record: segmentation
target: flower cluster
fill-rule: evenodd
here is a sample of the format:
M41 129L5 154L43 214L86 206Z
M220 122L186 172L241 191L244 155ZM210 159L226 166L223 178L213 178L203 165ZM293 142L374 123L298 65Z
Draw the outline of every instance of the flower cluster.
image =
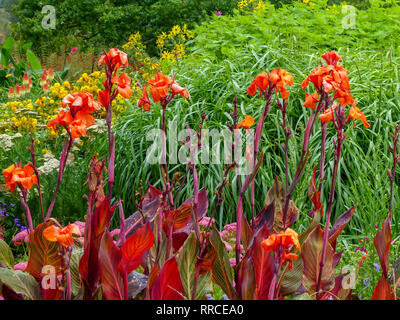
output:
M288 99L289 93L286 88L286 86L293 86L293 75L289 73L285 70L280 68L272 70L270 73L263 72L255 78L248 88L247 93L253 97L259 89L261 96L266 95L267 89L275 89L276 91L281 93L282 99Z
M265 2L262 0L240 0L237 5L240 12L256 12L265 8Z
M172 63L177 61L185 56L185 42L189 39L194 38L194 32L188 29L186 23L182 28L178 25L174 26L168 33L162 32L157 38L157 45L160 50L160 61L167 61Z
M25 95L30 93L32 88L32 80L28 75L26 72L23 77L23 83L22 85L16 84L15 88L13 87L9 87L8 98L9 100L18 99L22 97L22 99Z

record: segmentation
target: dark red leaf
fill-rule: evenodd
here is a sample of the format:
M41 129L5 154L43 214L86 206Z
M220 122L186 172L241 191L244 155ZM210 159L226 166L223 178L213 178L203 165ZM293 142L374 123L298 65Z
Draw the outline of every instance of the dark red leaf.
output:
M184 291L181 280L180 275L175 257L173 257L166 261L164 265L161 269L159 274L153 286L151 293L151 300L184 300Z
M114 243L113 238L109 232L106 232L103 237L101 243L99 250L99 265L100 279L103 291L104 297L108 300L122 300L126 299L125 295L123 274L119 271L117 267L121 259L121 251Z
M143 253L149 250L153 246L154 242L154 236L152 231L150 227L150 223L148 222L138 229L137 232L128 239L121 248L122 257L120 262L118 266L118 269L123 272L129 273L138 268L142 261Z
M379 280L371 298L371 300L396 300L395 295L392 288L388 282L383 275L382 276L381 280Z
M388 276L389 260L390 247L392 239L391 226L391 212L389 212L388 216L383 223L382 230L379 231L375 237L374 242L375 247L382 267L382 271L385 278L389 277Z

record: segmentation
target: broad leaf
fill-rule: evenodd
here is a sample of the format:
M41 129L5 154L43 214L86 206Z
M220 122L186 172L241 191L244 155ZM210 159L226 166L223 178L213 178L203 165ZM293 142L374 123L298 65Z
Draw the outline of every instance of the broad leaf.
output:
M174 257L166 261L161 269L152 289L151 296L151 300L184 300L184 291L181 280L176 260Z
M301 285L301 283L303 272L304 265L302 260L300 256L297 260L293 261L293 266L291 270L287 270L282 280L282 281L279 293L280 296L286 296L292 294L298 290Z
M14 264L14 258L12 252L10 248L4 240L0 239L0 264L2 264L10 268L13 268Z
M199 245L194 231L192 231L189 236L186 240L179 255L179 257L177 262L178 266L184 291L186 296L189 300L193 300L193 295L194 279L196 271L196 264L199 247Z
M0 282L6 285L11 289L18 294L21 294L31 300L39 300L41 299L39 283L34 277L25 272L19 271L14 270L6 268L0 268Z
M382 267L382 271L385 278L389 277L388 276L389 261L390 247L392 239L391 226L391 212L390 212L384 222L382 228L375 237L374 242L375 247Z
M148 222L138 229L137 232L128 239L126 241L121 248L122 255L121 260L118 265L118 269L123 272L129 273L137 269L140 265L142 261L143 253L150 250L154 243L154 238L153 233L150 227L150 223Z
M100 278L104 297L108 300L123 300L128 298L125 296L124 281L123 274L119 271L117 267L121 259L121 250L115 245L112 237L109 232L106 232L103 237L101 243L99 251L99 264Z
M355 206L353 206L353 207L341 215L336 221L329 232L328 239L329 237L329 242L335 250L336 244L336 240L337 238L344 229L346 226L350 221L353 215L355 210Z
M218 232L215 228L213 228L210 237L210 241L212 245L216 251L216 256L212 272L212 278L215 283L221 287L221 288L227 295L231 300L236 298L236 292L233 285L232 269L230 264L225 245L222 241Z
M41 70L42 68L42 67L39 60L35 54L29 49L27 49L26 54L27 61L28 61L30 65L32 70Z
M283 210L285 202L285 188L283 184L276 178L273 185L269 191L268 191L266 196L265 203L268 207L273 201L275 205L275 215L274 222L273 231L278 232L283 231L284 227L284 210ZM292 200L289 200L288 208L286 217L285 222L286 228L291 227L298 217L299 211Z
M43 231L48 227L54 224L53 220L39 224L29 236L30 255L27 267L25 271L29 272L35 279L41 280L43 275L42 272L43 267L49 265L55 268L55 271L57 275L61 274L61 269L62 257L60 254L60 246L58 242L51 242L46 239L43 235Z
M371 300L396 300L395 297L393 290L387 280L382 276L381 280L378 281L377 285L374 290Z
M318 280L320 272L320 265L322 256L323 242L323 238L324 232L319 225L310 233L303 245L302 252L302 258L304 263L303 278L303 283L310 295L316 294ZM326 254L320 284L320 290L325 291L330 291L334 285L334 271L332 267L333 263L333 250L328 241L326 248Z

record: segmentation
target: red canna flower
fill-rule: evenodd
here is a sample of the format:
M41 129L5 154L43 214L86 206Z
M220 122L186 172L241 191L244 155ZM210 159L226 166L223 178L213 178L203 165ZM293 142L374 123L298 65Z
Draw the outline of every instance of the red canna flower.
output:
M145 111L149 111L151 106L151 103L147 92L146 83L145 83L143 87L143 94L141 98L140 98L138 102L138 106L143 110Z
M246 115L245 119L240 122L239 123L236 128L237 129L241 127L245 129L249 129L254 123L255 122L254 118L248 115Z
M307 107L314 110L316 108L316 104L319 100L319 94L316 92L311 95L310 95L307 93L306 92L305 103L302 105L305 107Z
M31 165L28 164L23 167L12 165L3 171L4 178L6 182L6 187L13 193L17 184L21 189L25 189L27 190L32 188L33 186L38 184L37 176L34 174L34 170Z
M53 242L58 242L61 246L65 247L69 247L72 246L74 238L73 235L80 236L81 236L81 234L78 226L74 224L70 224L66 227L62 228L60 228L54 225L48 227L43 231L43 235L48 241Z
M99 67L104 62L110 67L114 66L115 69L118 69L122 66L128 67L129 66L128 61L127 54L124 52L116 48L111 48L107 54L108 55L102 55L98 62Z
M130 87L131 81L127 74L126 73L122 73L118 78L118 76L114 76L111 80L112 83L116 83L118 86L118 93L125 98L128 99L130 98L133 92L131 88Z
M81 111L85 113L91 113L100 109L100 105L95 100L91 94L87 92L78 92L80 93L69 94L63 98L62 103L63 108L69 107L70 110L73 116L79 111Z
M342 61L342 59L339 54L334 51L330 51L332 52L327 52L322 55L322 57L327 63L328 64L336 66L338 61Z
M108 109L110 102L110 95L109 90L105 89L106 90L99 91L98 97L98 101L108 110Z

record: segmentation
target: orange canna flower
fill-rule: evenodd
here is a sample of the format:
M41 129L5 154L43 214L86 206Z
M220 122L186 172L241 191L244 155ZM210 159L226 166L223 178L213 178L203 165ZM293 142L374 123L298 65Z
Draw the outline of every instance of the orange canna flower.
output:
M262 97L262 92L266 90L266 89L269 85L269 77L268 73L264 72L263 72L255 78L250 85L247 90L247 93L252 96L254 96L256 93L258 88L260 91L260 93Z
M332 65L336 65L338 61L342 61L342 59L339 54L334 51L330 51L332 52L327 52L322 55L322 57L327 63L328 64Z
M185 88L180 86L175 82L171 85L172 95L175 96L176 94L180 94L183 97L187 99L189 99L190 98L188 90Z
M365 130L366 129L370 128L370 125L367 120L365 115L356 105L357 99L353 104L349 111L349 118L352 119L360 119L364 125Z
M25 189L27 190L32 188L34 184L37 185L38 183L37 177L34 173L34 168L28 164L23 167L12 165L3 171L4 178L6 182L6 187L13 193L17 184L21 189Z
M237 129L241 127L245 129L249 129L254 123L255 122L254 118L248 115L246 115L245 119L240 122L239 123L236 128Z
M316 102L320 101L318 100L320 95L316 92L311 95L310 95L307 93L306 92L305 103L302 105L305 107L307 107L314 110L316 107Z
M73 116L78 112L80 111L86 113L91 113L100 109L100 106L98 102L93 98L92 94L91 94L87 92L78 92L80 93L69 94L63 98L62 103L63 108L69 107L70 111Z
M111 83L116 83L118 86L118 93L125 98L128 99L130 98L133 92L131 88L130 87L131 80L130 79L126 73L122 73L118 78L118 76L114 76L111 81L113 82Z
M104 62L109 66L114 66L116 70L117 69L119 69L121 65L122 66L128 67L129 66L128 61L127 54L124 52L116 48L111 48L107 54L108 55L102 55L98 62L98 66L100 66Z
M81 236L81 234L78 226L74 224L70 224L66 227L62 228L56 227L58 226L53 225L47 228L43 231L43 235L48 241L53 242L57 242L62 246L66 247L70 247L73 243L74 238L73 237L74 234L78 236Z
M189 99L189 93L187 89L181 86L172 79L159 72L155 76L155 78L148 81L148 82L152 87L150 88L150 92L152 96L154 102L158 102L169 94L170 88L172 92L171 98L178 94L187 99Z
M276 86L277 90L281 93L282 99L288 99L289 95L289 93L286 88L286 86L292 86L294 83L293 79L293 75L283 69L279 68L271 71L270 75L269 73L269 78L271 83Z
M145 111L149 111L151 106L151 103L147 92L146 83L145 83L143 87L143 94L141 98L140 98L138 102L138 106L143 110Z
M155 76L155 78L148 81L148 82L152 87L150 88L150 92L152 96L154 102L158 102L162 99L160 98L164 98L168 95L170 86L171 86L174 81L160 72L158 72Z
M289 262L289 266L288 269L291 270L293 266L293 261L294 261L298 259L298 255L293 253L287 253L285 250L283 253L282 260L283 258L283 263L288 262Z
M326 110L324 110L326 111L318 116L319 120L325 123L329 123L329 122L334 120L334 111L337 107L338 105L336 101L332 106L332 107Z
M298 238L298 234L293 230L289 228L287 228L283 233L283 231L278 234L275 233L271 235L265 240L263 240L261 244L263 249L268 252L273 250L275 251L276 250L278 246L283 246L283 248L288 249L293 246L297 248L300 252L301 250L300 244Z

